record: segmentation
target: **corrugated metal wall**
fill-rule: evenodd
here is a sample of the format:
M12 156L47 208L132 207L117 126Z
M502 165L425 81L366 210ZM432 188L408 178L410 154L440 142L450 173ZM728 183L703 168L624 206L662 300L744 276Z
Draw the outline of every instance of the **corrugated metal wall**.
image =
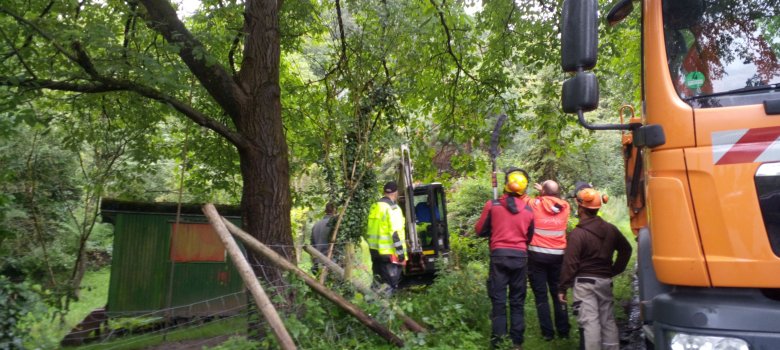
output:
M243 283L229 257L223 262L177 262L173 268L173 283L169 280L171 275L170 244L175 215L156 213L141 213L119 212L111 214L114 218L114 241L108 304L108 313L114 316L129 314L143 314L168 308L169 283L172 287L171 302L170 307L179 307L171 313L177 316L186 316L229 314L239 312L246 299L243 290ZM182 215L181 222L205 222L205 218L201 216ZM231 221L240 225L240 219L231 218Z

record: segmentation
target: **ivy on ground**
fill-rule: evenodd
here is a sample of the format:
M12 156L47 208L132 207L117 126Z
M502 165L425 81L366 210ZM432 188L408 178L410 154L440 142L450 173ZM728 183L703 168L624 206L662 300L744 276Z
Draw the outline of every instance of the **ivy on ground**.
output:
M37 296L26 283L13 283L4 276L0 276L0 349L23 349L23 340L27 332L20 321L28 314L32 312L37 300Z

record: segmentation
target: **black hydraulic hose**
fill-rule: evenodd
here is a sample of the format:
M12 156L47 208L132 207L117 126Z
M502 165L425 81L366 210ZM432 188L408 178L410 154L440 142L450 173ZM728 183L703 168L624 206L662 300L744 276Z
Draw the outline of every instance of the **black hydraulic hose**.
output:
M642 150L641 148L637 148L636 158L634 166L634 169L632 177L630 191L628 196L632 199L636 197L638 193L639 189L639 185L643 163Z

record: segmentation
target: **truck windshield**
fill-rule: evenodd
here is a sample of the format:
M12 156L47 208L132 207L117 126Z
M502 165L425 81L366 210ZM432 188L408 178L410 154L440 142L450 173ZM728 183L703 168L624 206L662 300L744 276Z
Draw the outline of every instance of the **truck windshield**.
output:
M679 96L694 107L714 107L753 103L760 103L767 96L760 97L755 95L780 92L780 19L780 0L664 0L663 7L664 31L668 63L674 85Z

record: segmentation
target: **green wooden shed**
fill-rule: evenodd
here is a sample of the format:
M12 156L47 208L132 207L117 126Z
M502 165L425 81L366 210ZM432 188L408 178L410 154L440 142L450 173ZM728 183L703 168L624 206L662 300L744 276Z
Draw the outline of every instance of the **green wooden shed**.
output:
M132 202L103 199L101 209L102 221L114 224L114 238L107 311L110 317L146 315L150 316L183 317L223 316L241 313L245 308L247 299L241 278L218 237L202 212L200 205L190 204L182 205L178 228L176 223L177 203L156 203ZM235 224L242 225L239 207L217 206L219 213Z

